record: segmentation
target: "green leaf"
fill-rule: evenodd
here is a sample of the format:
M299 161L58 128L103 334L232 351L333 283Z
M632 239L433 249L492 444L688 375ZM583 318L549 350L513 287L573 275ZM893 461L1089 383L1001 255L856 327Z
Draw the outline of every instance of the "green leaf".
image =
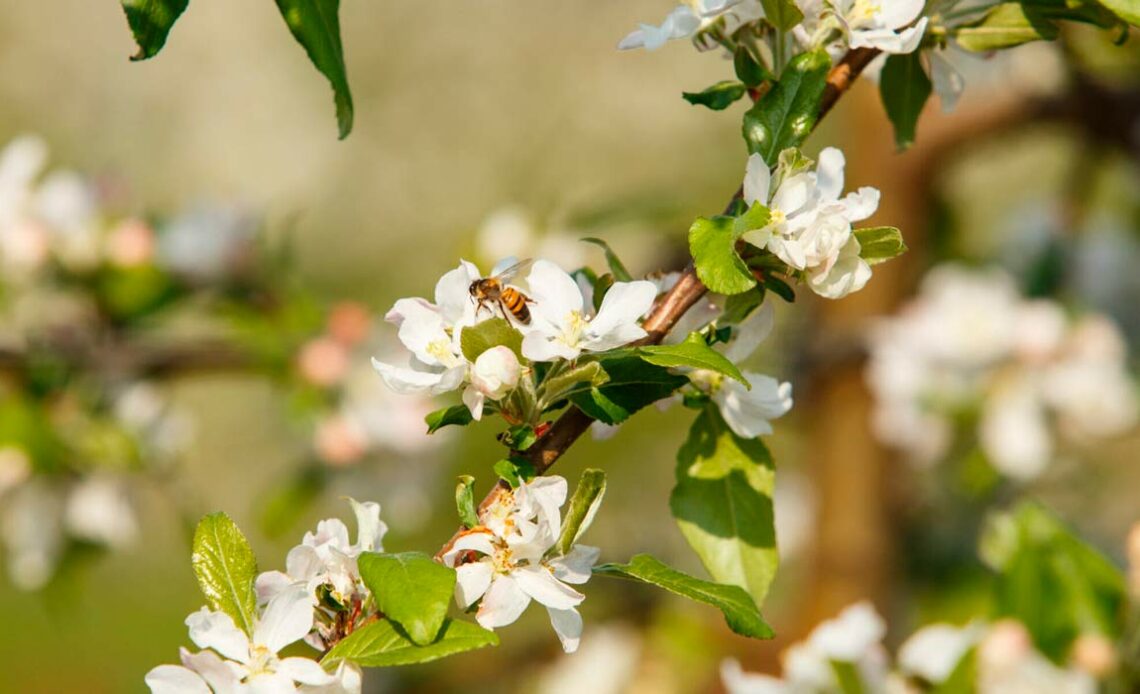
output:
M888 116L894 127L896 145L901 151L913 145L918 120L932 92L932 83L921 63L920 52L904 55L889 55L882 72L880 84L881 97Z
M524 482L532 480L535 476L536 472L532 464L522 458L516 459L502 459L496 462L493 466L493 471L513 488L517 488Z
M341 661L353 662L364 667L384 667L423 663L459 653L489 646L497 646L500 640L494 633L469 622L445 620L437 639L429 645L419 647L391 621L381 619L358 629L335 645L321 660L326 669L331 669Z
M780 152L789 147L799 146L811 132L818 119L820 106L831 61L826 51L820 49L800 54L793 58L772 90L754 105L744 116L743 134L750 153L759 153L770 166L775 166Z
M732 217L718 216L710 219L702 217L695 221L689 230L689 245L699 279L710 291L730 295L742 293L756 286L756 280L735 249L739 236L736 229L736 219Z
M795 303L795 291L789 284L782 279L771 274L765 274L763 285L765 289L779 296L788 303Z
M729 296L726 301L724 311L718 319L717 325L725 327L742 323L758 308L762 305L766 294L765 288L761 285L754 288L745 293Z
M428 427L428 434L432 434L444 427L452 425L462 426L466 426L474 421L469 409L466 405L454 405L434 411L425 416L425 422Z
M459 482L456 488L456 504L459 517L463 525L469 529L474 527L479 524L473 492L474 484L474 477L467 475L459 476Z
M689 104L704 106L712 110L724 110L743 97L747 90L746 85L740 82L730 80L726 80L717 83L700 92L683 92L682 96Z
M738 79L748 87L753 88L757 87L764 82L776 79L764 64L754 56L747 46L742 43L737 48L734 55L734 71Z
M606 261L611 272L616 280L624 282L628 282L633 280L632 276L607 242L601 239L591 237L582 239L584 242L596 245L603 249Z
M774 632L766 622L750 596L740 587L719 584L695 578L673 569L647 554L633 556L629 564L605 564L594 568L594 574L633 579L652 584L678 595L713 606L722 612L728 625L735 633L752 638L765 639L774 637Z
M393 554L365 552L358 557L358 566L362 579L375 598L378 610L402 628L416 645L425 646L435 641L443 625L456 583L455 570L436 562L428 555L416 552Z
M254 584L257 574L257 565L252 549L247 540L235 523L225 513L217 512L206 516L199 522L193 538L191 563L209 608L226 613L248 635L252 635L257 616Z
M865 688L863 679L859 669L851 662L832 660L829 661L835 680L838 684L840 694L869 694Z
M122 0L122 6L138 49L137 53L131 57L132 61L144 60L153 57L162 49L174 24L187 7L189 0Z
M771 214L769 208L761 203L755 202L747 211L735 218L733 234L738 239L746 233L750 231L762 229L768 225L771 219Z
M1120 571L1100 553L1084 543L1042 507L1033 503L1023 503L1010 513L997 515L991 520L982 540L986 558L999 571L995 582L996 616L1015 618L1025 624L1039 650L1057 662L1062 662L1076 636L1085 633L1100 633L1116 640L1121 634L1120 616L1126 597L1125 581Z
M583 473L570 503L560 537L555 547L558 554L565 555L569 553L573 545L589 527L603 499L606 488L606 477L603 471L596 469L586 469Z
M778 29L782 31L789 31L803 21L804 15L792 0L760 0L766 18Z
M975 694L977 687L977 647L969 649L962 657L946 679L941 683L929 690L931 694Z
M856 230L854 234L860 245L860 256L870 264L874 265L897 257L905 253L908 249L899 230L893 227L875 227Z
M747 589L757 604L762 604L778 566L773 509L774 468L769 452L759 439L748 440L740 438L731 431L715 408L709 406L699 415L677 457L677 482L670 499L671 511L684 536L715 580Z
M547 402L553 402L562 398L570 390L582 388L587 385L592 387L601 386L609 380L609 376L599 361L585 363L578 366L545 379L541 384L544 392L544 397Z
M280 12L294 38L303 46L312 63L329 81L333 89L340 140L344 138L351 132L353 124L353 103L347 77L339 23L339 0L275 0Z
M496 346L505 346L509 348L521 359L522 334L504 318L493 318L474 325L462 328L460 335L460 345L463 354L468 361L473 362L485 351Z
M1140 26L1140 0L1099 0L1099 3L1110 10L1116 15L1125 21L1135 26Z
M606 384L569 396L574 405L590 416L611 425L623 422L636 411L665 397L688 382L687 378L670 373L667 369L650 364L635 356L620 356L616 358L602 360L602 365L611 378Z
M644 360L654 365L666 367L688 367L713 371L735 379L750 389L751 386L736 366L722 354L711 347L699 333L691 333L684 342L672 345L658 345L637 348L636 353Z
M1017 2L1008 2L996 6L979 20L958 30L956 36L959 45L967 50L978 52L986 52L1011 47L1038 40L1054 40L1058 35L1058 27L1033 8Z

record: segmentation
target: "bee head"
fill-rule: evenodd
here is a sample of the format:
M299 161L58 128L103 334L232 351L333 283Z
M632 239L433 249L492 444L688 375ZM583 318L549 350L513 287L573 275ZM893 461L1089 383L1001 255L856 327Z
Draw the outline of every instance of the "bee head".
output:
M477 280L472 282L469 286L469 294L473 297L477 296L478 292L479 292L480 280Z

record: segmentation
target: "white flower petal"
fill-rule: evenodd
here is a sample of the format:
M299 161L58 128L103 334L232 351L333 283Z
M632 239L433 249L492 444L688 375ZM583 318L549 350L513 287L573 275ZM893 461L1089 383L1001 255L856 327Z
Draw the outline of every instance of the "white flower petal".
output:
M744 199L750 206L756 203L767 205L771 181L771 170L760 154L751 154L748 159L743 185Z
M506 626L516 621L530 603L531 599L529 595L522 590L511 575L499 575L495 577L490 587L485 594L476 615L476 619L481 626L488 629Z
M388 530L387 526L380 518L380 505L375 502L359 502L349 496L349 501L357 521L357 543L354 548L359 552L368 551L383 551L382 540Z
M455 589L455 599L460 608L465 610L472 604L486 593L491 584L494 573L494 569L490 559L460 565L456 570L457 578Z
M248 661L250 641L246 634L236 626L231 617L225 613L211 611L203 607L199 611L189 615L185 621L192 641L201 648L211 648L226 658L241 662Z
M281 659L277 666L277 672L298 683L314 685L325 685L334 681L333 676L325 672L323 668L314 660L301 657L292 657Z
M223 693L229 692L237 688L239 681L239 676L234 672L241 667L230 661L224 661L213 651L208 650L192 653L182 647L180 654L183 665L198 674L214 692Z
M524 336L522 347L523 356L532 361L539 362L547 362L559 359L573 360L579 356L581 350L569 346L560 341L549 336L538 332L531 332Z
M578 648L583 627L583 620L576 609L556 609L548 608L548 615L565 653L574 653Z
M786 414L793 407L791 383L781 383L772 377L757 373L744 371L743 374L752 386L751 390L732 380L726 380L712 398L717 404L724 419L734 433L743 438L752 438L773 433L770 421Z
M722 662L720 671L722 684L724 685L727 694L788 694L790 687L781 680L767 675L748 673L743 671L738 661L731 659L727 659Z
M878 189L871 187L861 187L858 191L848 194L842 201L844 212L844 216L848 222L855 222L862 221L872 216L877 210L880 202L881 194Z
M597 351L601 351L619 346L627 342L614 342L637 332L645 334L637 325L639 319L652 307L657 295L657 290L654 284L648 281L616 282L606 294L595 318L590 321L589 328L593 343L607 345L592 347Z
M845 157L841 150L833 147L829 147L822 150L818 158L817 173L817 193L821 201L828 202L838 200L842 192L844 185Z
M458 267L444 274L437 283L435 290L435 301L442 319L449 325L454 325L460 322L469 309L472 302L470 292L470 284L481 277L477 267L468 261L461 260Z
M597 562L600 555L600 548L582 545L574 545L569 554L555 559L550 562L555 578L563 582L571 584L583 584L587 582L592 574L591 570Z
M773 303L766 302L738 327L730 342L723 349L724 356L734 364L738 364L752 355L763 341L771 334L774 326L775 311Z
M522 591L545 606L557 609L568 609L576 606L584 600L584 595L556 579L551 571L541 566L527 566L516 569L511 575L515 580Z
M572 312L583 313L583 297L574 279L557 265L547 260L536 260L533 265L527 278L527 283L535 303L531 313L536 313L556 325L560 325Z
M469 411L472 417L476 421L480 421L482 417L486 396L476 388L472 386L468 386L463 392L461 397L462 401Z
M884 26L891 29L899 29L913 23L921 14L925 4L925 0L888 0L880 3L879 19Z
M257 596L258 604L263 605L269 601L274 596L294 583L294 579L285 573L280 571L271 571L261 573L257 578L255 584Z
M211 689L199 675L185 667L172 665L161 665L148 672L144 679L153 694L211 694Z
M308 590L303 587L294 587L282 592L271 600L254 630L253 642L266 647L275 653L290 644L302 639L312 629L314 617L313 610L313 600Z

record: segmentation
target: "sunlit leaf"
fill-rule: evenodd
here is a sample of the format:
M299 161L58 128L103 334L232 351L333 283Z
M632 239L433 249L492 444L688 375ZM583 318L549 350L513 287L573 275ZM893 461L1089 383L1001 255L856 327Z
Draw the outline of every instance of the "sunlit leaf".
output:
M339 21L339 0L276 0L279 11L296 40L303 46L313 64L329 81L333 89L340 139L345 138L352 130L354 115L352 97L347 78Z
M775 166L780 152L786 148L800 145L813 129L818 119L820 106L831 61L826 51L820 49L799 54L792 59L774 87L744 115L743 134L750 152L759 153L770 166Z
M143 60L153 57L162 49L174 24L187 7L189 0L122 0L122 6L130 28L138 47L137 53L131 57L132 61Z
M364 552L357 558L360 576L375 598L378 610L402 628L416 645L425 646L435 641L443 625L456 583L456 570L436 562L427 554L412 552L395 554Z
M498 646L499 640L495 634L472 623L445 619L437 639L429 645L418 646L391 621L382 619L358 629L334 646L322 659L322 665L331 670L339 661L349 661L365 667L387 667L427 662L459 653L489 646Z
M248 634L252 634L256 619L256 596L254 584L257 574L257 564L251 547L239 528L225 513L217 512L206 516L199 522L193 540L191 562L202 591L210 608L227 614Z

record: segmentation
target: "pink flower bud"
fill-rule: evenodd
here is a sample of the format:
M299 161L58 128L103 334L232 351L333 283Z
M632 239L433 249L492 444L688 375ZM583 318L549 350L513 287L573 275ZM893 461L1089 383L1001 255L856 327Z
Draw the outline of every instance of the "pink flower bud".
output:
M303 346L297 357L297 367L302 378L314 385L326 387L336 384L345 376L350 366L349 352L342 344L329 337L320 337L310 341Z
M111 263L121 267L134 267L148 263L152 260L155 250L155 243L154 234L150 227L141 221L132 219L124 222L112 231L106 242L106 253Z
M1073 643L1070 656L1073 665L1098 679L1102 678L1110 673L1117 667L1117 654L1113 644L1105 635L1094 633L1086 633L1080 635Z
M327 323L327 331L336 340L347 346L354 346L367 338L371 328L372 319L369 310L361 304L356 302L346 301L334 305L330 312Z
M329 465L336 467L349 466L359 461L367 451L367 440L363 432L351 422L340 416L333 416L318 423L314 437L314 446L318 456Z

